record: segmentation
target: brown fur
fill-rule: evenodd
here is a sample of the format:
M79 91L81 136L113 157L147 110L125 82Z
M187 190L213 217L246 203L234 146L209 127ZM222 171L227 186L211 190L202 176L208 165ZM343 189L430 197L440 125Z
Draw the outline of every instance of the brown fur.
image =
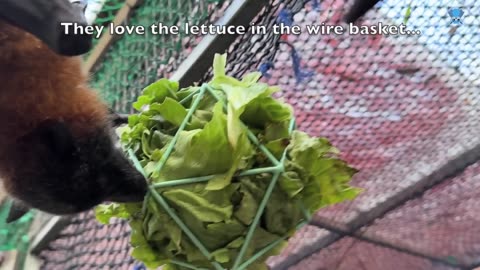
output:
M0 124L0 162L10 171L18 160L29 161L16 145L18 139L26 135L40 123L47 119L60 119L66 123L75 137L80 138L87 136L105 125L107 120L107 107L99 99L96 93L87 87L87 75L82 73L82 61L80 57L65 57L56 54L34 36L6 23L0 22ZM9 179L12 172L2 176ZM24 164L26 169L33 167L28 164ZM6 187L8 191L10 186L7 181Z
M111 127L107 107L87 84L87 75L82 72L82 61L80 57L66 57L58 55L32 35L0 21L0 177L7 192L28 205L48 212L62 214L73 213L85 210L106 199L124 201L141 200L146 188L146 183L143 178L113 144L109 134ZM48 137L56 142L50 141L38 133L46 122L51 123L52 119L54 124L44 130L53 130L58 136ZM55 153L66 156L51 156Z
M8 142L16 139L45 119L62 119L69 124L72 132L76 136L83 136L99 126L89 126L92 122L102 126L107 120L107 108L94 92L87 85L87 75L82 73L81 58L77 57L64 57L56 54L40 41L32 35L0 22L0 92L0 121L3 127L0 131L0 142Z

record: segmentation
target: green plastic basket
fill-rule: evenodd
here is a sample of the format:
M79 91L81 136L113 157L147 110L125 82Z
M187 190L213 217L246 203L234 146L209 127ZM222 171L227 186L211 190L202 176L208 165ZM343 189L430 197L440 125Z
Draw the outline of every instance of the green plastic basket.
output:
M252 223L249 228L243 244L231 270L243 270L283 241L287 239L290 235L286 235L269 244L257 252L251 257L244 260L244 256L273 190L276 185L280 175L284 172L284 161L286 157L286 151L284 151L282 158L279 160L263 145L249 129L245 126L248 136L252 143L260 149L273 165L269 167L252 169L241 172L238 176L248 176L269 173L272 177ZM205 257L211 262L213 269L218 270L224 269L219 262L215 261L212 254L175 212L161 194L161 189L174 186L178 186L196 183L206 182L217 176L215 175L173 180L150 185L148 194L145 199L143 212L145 214L147 202L151 196L161 206L176 223ZM184 130L188 122L194 113L203 97L207 94L211 95L218 101L222 101L226 110L226 103L215 92L209 84L204 84L199 89L191 94L180 102L182 104L193 100L191 108L179 128L154 171L160 171L163 167L171 154L178 139L180 132ZM131 149L128 154L137 168L148 180L149 176L145 172L139 161ZM209 270L181 261L171 260L170 263L190 269L199 270ZM305 225L312 217L303 206L302 211L304 215L304 220L297 225L297 229ZM291 133L295 127L295 122L293 119L290 123L289 132Z

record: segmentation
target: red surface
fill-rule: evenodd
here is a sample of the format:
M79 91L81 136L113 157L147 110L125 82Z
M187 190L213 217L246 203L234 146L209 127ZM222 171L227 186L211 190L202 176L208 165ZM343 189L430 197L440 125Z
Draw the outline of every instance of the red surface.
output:
M317 253L306 259L294 267L289 268L289 270L380 270L393 269L418 270L457 270L456 268L452 268L431 262L431 261L388 249L383 248L367 243L349 238L344 238L331 246Z

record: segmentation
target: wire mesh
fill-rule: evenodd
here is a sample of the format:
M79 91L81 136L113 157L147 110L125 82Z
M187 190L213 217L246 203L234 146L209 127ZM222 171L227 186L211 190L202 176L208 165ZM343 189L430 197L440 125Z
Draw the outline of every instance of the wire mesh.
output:
M107 25L113 21L118 11L125 5L125 1L119 0L89 0L86 12L90 12L95 14L94 24L99 25Z
M427 191L422 197L409 201L404 205L390 212L384 217L375 221L372 225L362 229L361 233L390 242L402 247L432 256L442 258L461 265L468 266L480 263L480 245L480 232L477 226L479 219L477 212L480 207L480 203L477 199L480 192L480 163L476 163L465 170L462 174L447 181ZM402 224L410 224L403 227ZM399 229L391 230L395 227Z
M201 36L189 36L180 31L178 35L168 34L154 34L150 31L145 31L145 35L123 35L119 41L115 42L102 60L100 65L93 72L92 87L100 89L103 96L112 106L116 111L128 113L132 111L131 106L132 102L145 86L163 77L169 77L175 69L189 54L202 38ZM182 30L186 22L192 25L199 25L210 22L214 22L223 13L228 1L219 0L203 1L184 0L180 1L170 0L150 0L145 2L135 10L131 18L122 24L127 25L144 26L147 30L153 24L161 24L169 26L177 25Z
M61 232L56 240L50 243L49 247L43 251L40 257L43 259L42 269L56 270L75 269L83 270L98 269L110 269L127 270L131 269L135 266L135 262L129 255L131 250L129 244L129 240L130 228L126 222L122 220L112 220L109 226L103 226L96 221L93 213L89 212L74 217L69 225Z
M317 214L317 218L372 240L343 236L333 231L308 226L299 231L282 254L268 260L272 269L423 269L470 269L480 263L480 255L476 213L480 208L477 202L479 163L470 166L458 176L447 178L448 172L462 169L468 165L463 154L480 145L480 113L478 105L480 101L480 2L473 1L412 1L408 28L422 30L420 36L350 35L273 35L241 35L229 48L227 72L236 78L251 70L261 70L264 74L264 81L282 88L279 96L294 106L299 129L316 136L327 136L342 152L345 159L360 170L353 183L366 191L354 201L323 209ZM200 39L184 38L187 43L180 43L176 38L157 37L125 37L114 45L94 76L94 85L108 97L117 110L128 111L131 103L142 88L153 80L170 75ZM91 215L80 215L64 232L71 230L71 235L63 234L42 253L44 261L43 269L98 269L99 263L88 264L93 268L85 268L86 262L102 256L91 248L105 239L103 235L88 236L79 226L94 223ZM255 25L273 25L285 9L293 14L293 23L303 26L314 24L338 24L350 3L340 0L313 1L274 0L253 20ZM409 2L387 0L367 13L360 23L368 26L379 22L397 24L404 21ZM153 23L166 14L154 8L159 5L171 7L172 2L148 1L129 22ZM462 26L451 25L448 7L459 6L465 13ZM124 259L126 268L134 264L128 256L128 244L105 246ZM221 15L220 2L202 9L211 21ZM120 235L127 239L127 228L123 225L121 234L112 228L98 227L105 235ZM66 252L72 260L55 259L59 252ZM177 51L171 49L171 44L187 44ZM83 238L82 242L67 242L76 237ZM82 248L86 256L78 255ZM204 78L212 76L209 70ZM298 56L300 63L293 61Z
M125 1L121 0L89 0L88 3L86 12L87 22L92 20L91 25L96 26L104 26L103 31L104 33L109 25L114 19L118 11L125 5ZM93 39L92 46L97 46L99 39ZM90 53L87 53L85 57L89 57Z
M331 270L329 269L344 270L358 269L367 270L401 269L418 270L430 269L441 270L456 270L460 268L451 267L420 258L411 256L407 254L393 250L381 247L352 238L345 238L339 241L306 259L297 265L289 269L294 270Z

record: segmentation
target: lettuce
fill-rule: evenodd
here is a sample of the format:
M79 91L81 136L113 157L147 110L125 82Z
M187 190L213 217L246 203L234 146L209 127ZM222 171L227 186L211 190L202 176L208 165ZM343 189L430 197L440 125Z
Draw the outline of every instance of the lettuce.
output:
M214 77L208 84L212 94L207 93L201 98L195 111L191 112L194 101L199 93L200 87L179 88L178 83L162 79L146 87L133 106L139 112L129 117L129 124L117 130L125 150L133 152L152 184L181 179L215 175L208 181L161 188L157 190L180 218L211 253L214 260L226 269L231 269L245 240L246 235L272 178L271 174L242 175L246 170L273 167L272 160L248 137L253 136L270 151L277 160L282 160L284 170L279 177L244 256L244 261L276 240L279 244L252 263L248 269L267 269L264 262L268 257L279 253L301 222L322 207L355 198L360 190L349 185L350 180L356 171L338 157L338 150L325 138L316 138L300 131L290 132L290 124L294 116L292 107L272 97L278 88L259 82L260 74L256 72L245 75L240 81L225 74L226 55L216 55L214 62ZM167 269L185 270L189 269L174 262L184 262L203 269L213 269L211 263L196 247L186 234L152 196L148 196L144 204L117 204L101 205L96 208L96 215L99 222L107 224L111 218L128 219L132 228L131 243L133 247L132 256L151 269L163 265ZM178 140L161 170L157 169L167 151L168 146L178 131ZM189 113L193 114L180 132L179 127Z

